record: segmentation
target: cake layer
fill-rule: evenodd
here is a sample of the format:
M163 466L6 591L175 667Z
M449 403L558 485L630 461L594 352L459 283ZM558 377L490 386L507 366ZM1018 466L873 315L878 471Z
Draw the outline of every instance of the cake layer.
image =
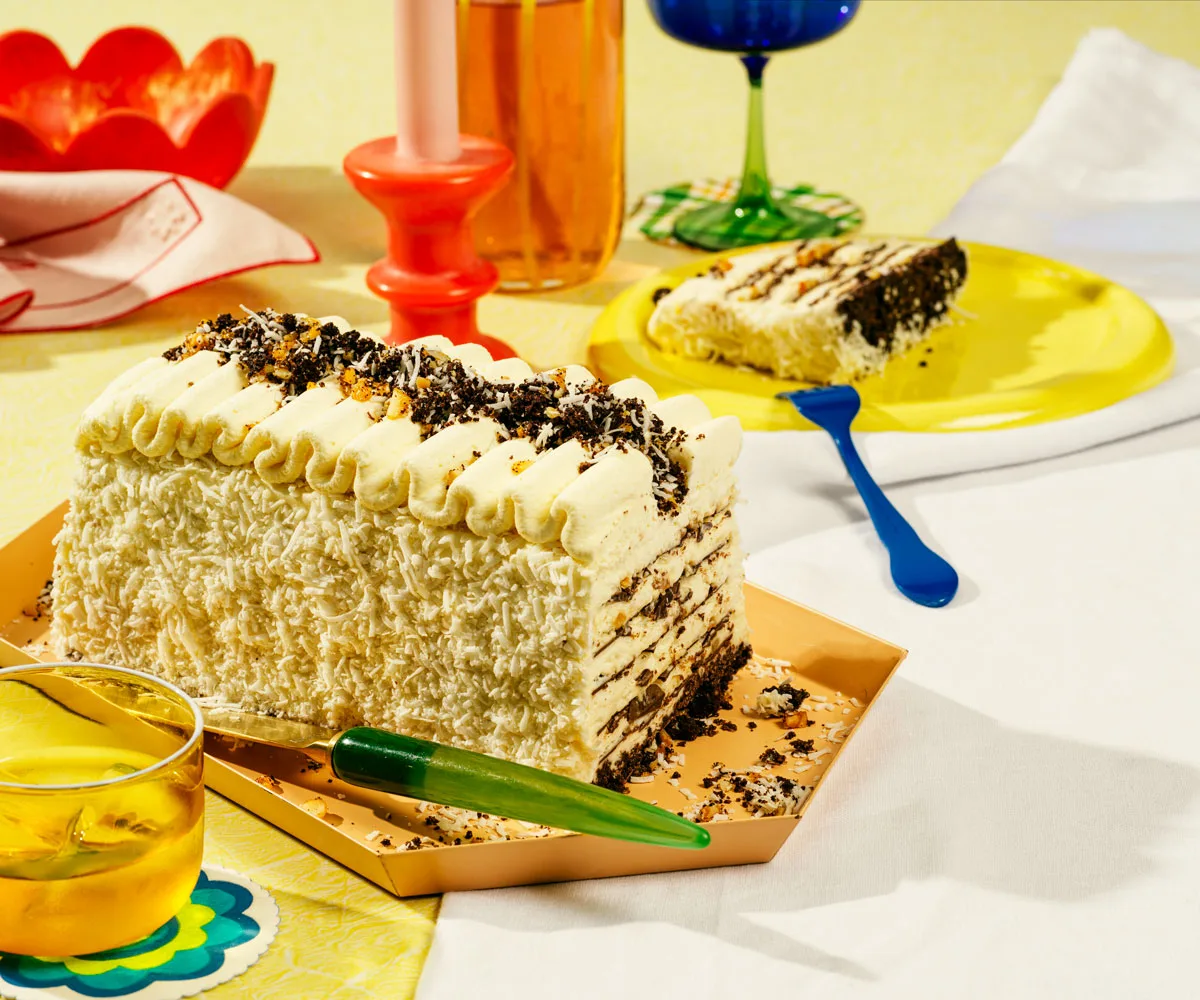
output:
M879 371L891 355L908 349L944 318L967 273L967 258L953 239L934 245L901 240L845 240L819 239L742 254L720 262L706 274L685 281L660 300L648 324L648 337L663 349L686 357L722 360L817 384L848 381Z
M630 776L649 770L654 760L659 733L675 718L684 713L702 718L715 715L734 675L750 658L752 647L731 637L722 644L707 646L703 654L694 661L690 675L669 703L664 704L642 729L631 735L602 759L597 770L596 783L618 790L622 789Z
M639 572L636 583L628 576L617 582L627 585L618 590L598 608L593 624L593 652L602 670L605 657L610 655L610 647L629 636L639 637L644 633L647 623L663 618L674 596L673 592L682 579L693 572L713 554L722 549L727 557L733 553L729 544L736 534L730 508L726 506L719 512L704 521L715 524L701 536L688 536L661 553Z
M662 582L656 598L606 639L599 637L595 642L589 676L593 683L584 726L605 762L612 763L635 751L689 703L698 687L709 679L706 672L718 649L748 647L748 633L742 608L742 562L738 540L730 518L717 514L709 520L722 526L665 554L647 569L649 579ZM685 564L680 562L679 550L693 550Z
M605 676L594 681L587 709L588 731L600 734L599 743L605 744L604 734L623 732L626 727L619 722L620 715L632 702L642 697L650 686L656 685L668 693L678 679L674 676L681 660L691 653L693 644L711 628L725 620L730 612L730 594L737 590L727 585L728 577L711 584L697 575L692 584L686 603L680 605L678 615L659 623L663 627L622 656Z
M679 710L686 706L697 683L697 673L701 665L709 660L715 650L731 643L735 646L747 645L749 637L733 618L727 601L720 601L724 606L719 614L706 614L688 622L680 638L673 642L663 641L665 649L647 657L649 680L631 695L607 699L609 708L589 714L589 719L596 728L595 745L600 749L601 761L615 759L644 742L647 736L656 735ZM643 668L640 662L636 672L627 676L626 685L630 685Z
M594 639L591 668L592 690L597 697L624 673L633 669L639 656L651 648L704 602L713 590L739 582L731 579L740 573L741 554L734 540L727 537L724 543L692 566L661 593L660 597L616 632Z

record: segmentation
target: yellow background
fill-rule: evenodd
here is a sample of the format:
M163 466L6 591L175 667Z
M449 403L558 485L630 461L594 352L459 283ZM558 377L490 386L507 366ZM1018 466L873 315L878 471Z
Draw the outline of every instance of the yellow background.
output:
M320 265L262 270L181 294L102 331L0 337L0 544L58 504L69 489L72 429L81 409L118 371L171 343L196 319L246 303L344 315L359 326L377 329L386 312L362 284L366 266L382 252L382 223L340 177L340 158L356 143L392 131L391 3L374 0L0 0L0 30L23 27L49 33L75 62L98 33L123 23L147 24L167 34L187 60L212 36L237 34L278 68L266 122L248 167L229 189L310 235L324 254ZM919 234L943 216L979 174L997 161L1027 126L1088 27L1115 26L1160 51L1200 64L1200 4L1183 0L1114 2L986 0L868 0L849 29L824 44L773 59L766 78L769 164L777 182L808 181L846 193L865 206L869 230ZM211 794L208 860L240 871L270 888L282 908L279 940L253 970L209 995L297 999L411 996L435 901L400 902ZM628 0L627 14L628 189L631 195L684 179L737 173L741 161L746 84L736 59L679 45L656 31L641 0ZM540 365L582 359L587 330L604 303L631 281L679 259L680 254L633 239L623 242L613 266L592 286L532 297L490 297L481 304L481 323Z

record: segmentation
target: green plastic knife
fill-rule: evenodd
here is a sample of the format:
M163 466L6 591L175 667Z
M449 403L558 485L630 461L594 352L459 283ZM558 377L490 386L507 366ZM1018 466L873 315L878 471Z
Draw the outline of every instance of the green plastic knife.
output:
M431 802L598 836L676 848L699 849L708 846L711 837L706 829L669 811L581 781L442 744L366 727L357 727L338 733L311 725L224 709L204 709L206 732L230 738L326 755L336 776L347 783Z

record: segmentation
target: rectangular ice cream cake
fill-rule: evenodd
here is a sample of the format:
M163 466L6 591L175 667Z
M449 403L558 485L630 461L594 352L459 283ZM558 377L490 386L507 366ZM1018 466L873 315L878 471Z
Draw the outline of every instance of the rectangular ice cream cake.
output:
M639 379L604 386L582 367L535 373L519 359L495 361L482 348L433 337L392 348L332 320L265 311L203 323L179 346L115 379L83 416L77 436L78 472L70 509L57 541L53 633L58 653L142 669L237 706L334 727L373 724L617 787L652 760L659 732L688 711L711 714L749 651L742 590L742 556L731 508L742 429L732 416L714 419L695 396L661 400Z
M740 254L720 261L705 274L685 281L660 299L648 323L647 335L662 350L689 358L709 359L756 368L782 377L821 384L847 382L881 371L891 356L904 352L926 337L931 328L946 319L949 308L967 277L967 256L952 238L938 244L892 239L817 239Z

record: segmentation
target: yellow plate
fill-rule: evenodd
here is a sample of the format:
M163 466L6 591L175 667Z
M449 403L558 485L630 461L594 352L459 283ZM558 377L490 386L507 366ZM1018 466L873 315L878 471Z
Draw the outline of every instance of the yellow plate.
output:
M1144 301L1125 288L1086 271L1037 256L985 245L965 243L970 272L952 319L913 350L890 361L884 372L856 383L864 404L854 428L864 430L948 431L1008 428L1065 418L1100 409L1161 382L1172 372L1173 344L1162 320ZM655 289L672 288L729 254L715 254L650 276L625 291L606 308L591 333L591 362L607 382L638 375L664 396L687 392L699 395L716 415L735 414L749 430L811 428L788 403L773 398L778 392L805 387L801 383L719 363L680 358L658 350L645 335Z

